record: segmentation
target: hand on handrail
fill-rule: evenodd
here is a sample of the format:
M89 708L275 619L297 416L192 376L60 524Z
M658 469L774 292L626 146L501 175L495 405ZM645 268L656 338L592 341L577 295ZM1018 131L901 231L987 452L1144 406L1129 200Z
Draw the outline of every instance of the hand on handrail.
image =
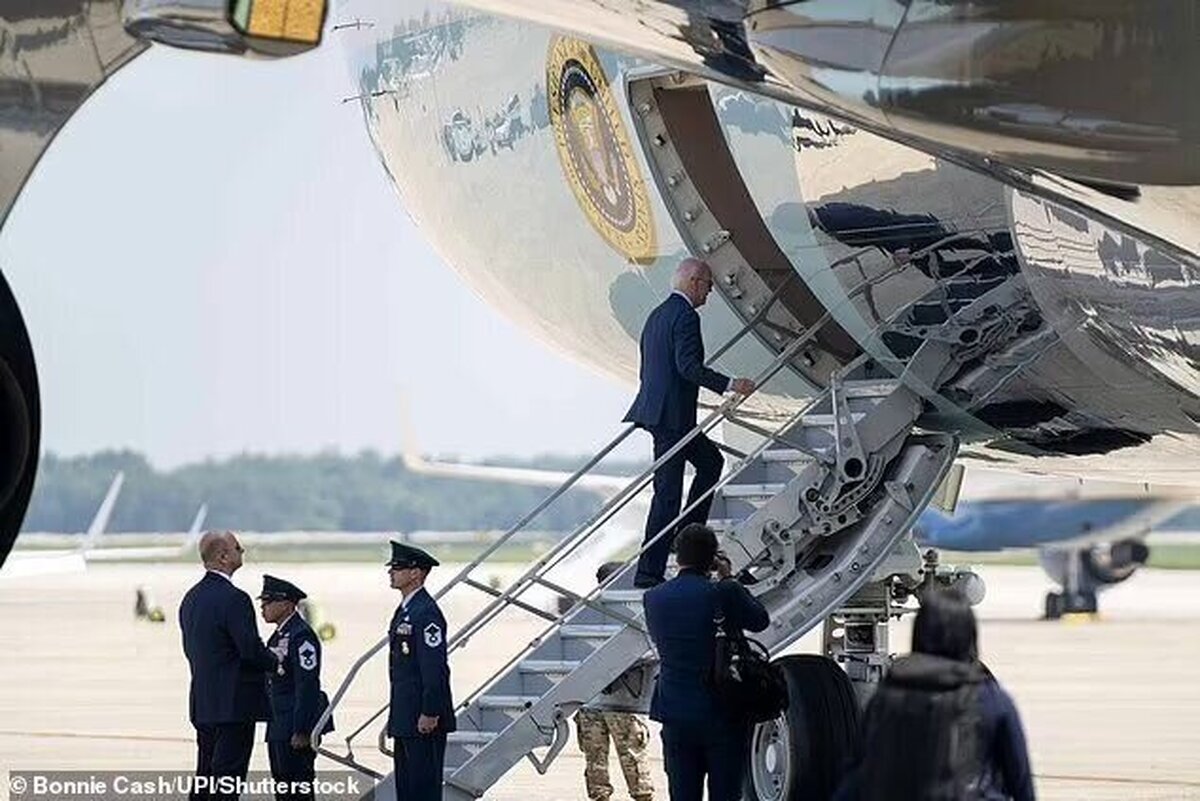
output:
M748 378L734 378L730 384L730 390L738 395L745 396L753 394L757 388L755 381Z

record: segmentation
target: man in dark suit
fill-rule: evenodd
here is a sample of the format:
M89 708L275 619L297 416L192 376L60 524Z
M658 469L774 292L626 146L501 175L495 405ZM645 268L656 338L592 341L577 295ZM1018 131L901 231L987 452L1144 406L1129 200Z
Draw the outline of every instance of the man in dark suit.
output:
M267 675L271 716L267 726L266 737L272 778L277 782L276 801L312 801L315 757L310 738L315 723L328 705L328 699L320 688L321 646L319 638L307 622L297 611L297 603L308 596L293 583L265 574L260 598L262 619L277 626L266 645L282 660L276 669ZM331 719L323 729L323 734L333 730Z
M255 722L268 719L265 673L279 665L276 656L263 645L257 630L252 602L248 595L233 585L231 575L242 566L243 550L234 534L228 531L206 532L198 545L206 573L186 594L178 611L184 650L191 672L189 713L196 732L198 752L196 776L217 778L219 787L202 786L192 791L191 798L238 798L234 780L246 777L252 752Z
M729 561L718 551L716 536L709 527L694 523L680 530L677 540L678 575L674 579L645 593L643 600L648 633L660 657L660 670L650 707L650 719L660 722L670 801L701 801L706 774L710 801L737 801L741 800L749 729L746 723L729 719L706 681L715 657L715 616L719 602L723 608L726 630L740 629L755 632L764 630L770 622L766 608L732 577ZM715 584L708 576L714 569L719 580Z
M457 728L451 695L446 622L435 600L424 588L426 577L438 561L423 550L393 541L388 566L391 587L402 592L402 599L389 624L389 671L391 686L388 733L394 740L394 777L396 798L405 801L442 801L444 758L448 734Z
M704 304L713 284L710 267L702 261L688 257L676 269L672 294L649 314L640 338L640 390L624 419L646 429L652 435L655 461L677 444L696 425L698 393L701 385L719 395L731 389L740 394L750 394L756 388L752 379L733 379L705 366L705 355L697 308ZM718 481L725 461L719 449L703 434L694 437L676 456L656 470L653 481L653 498L647 520L644 542L650 542L680 513L685 462L690 462L696 471L686 500L689 507ZM651 588L663 580L675 531L668 531L640 556L634 586ZM707 522L711 496L697 505L676 527Z

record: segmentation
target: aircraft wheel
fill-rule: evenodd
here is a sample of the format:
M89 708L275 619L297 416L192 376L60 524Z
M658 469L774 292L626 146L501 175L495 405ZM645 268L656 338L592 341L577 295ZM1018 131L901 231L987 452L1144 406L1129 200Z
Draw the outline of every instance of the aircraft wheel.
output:
M789 694L789 707L779 719L754 726L751 733L746 780L745 801L826 801L835 791L858 744L859 708L851 681L833 660L818 655L794 655L777 660L786 677Z
M1059 593L1047 593L1045 598L1044 615L1044 619L1049 620L1057 620L1061 618L1064 610L1063 595Z

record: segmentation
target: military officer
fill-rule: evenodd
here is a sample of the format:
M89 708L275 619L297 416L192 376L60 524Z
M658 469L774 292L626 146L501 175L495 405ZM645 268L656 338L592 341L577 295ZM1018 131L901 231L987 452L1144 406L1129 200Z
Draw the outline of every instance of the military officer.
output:
M266 733L271 774L277 785L275 795L277 801L311 801L315 755L310 740L311 730L329 702L320 688L321 645L319 638L297 610L297 604L307 595L293 583L265 574L260 598L262 619L277 626L266 645L280 660L277 668L267 674L271 714ZM333 729L332 719L322 731L327 732Z
M431 555L417 548L393 541L388 566L391 587L402 592L402 599L389 625L389 669L391 688L388 734L394 738L394 773L396 798L405 801L441 801L447 734L455 730L454 706L451 697L445 619L433 598L423 587L431 568L440 564Z

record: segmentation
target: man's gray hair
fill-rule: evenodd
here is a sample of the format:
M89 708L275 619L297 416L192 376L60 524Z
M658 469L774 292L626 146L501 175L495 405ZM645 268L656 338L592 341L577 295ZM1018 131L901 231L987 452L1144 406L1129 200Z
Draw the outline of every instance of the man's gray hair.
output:
M198 548L203 564L207 567L213 566L226 549L232 547L233 531L211 530L204 533L200 539Z
M679 262L674 274L673 283L673 289L681 289L686 286L688 281L697 276L706 273L711 274L711 268L707 263L699 259L692 257L688 257Z

